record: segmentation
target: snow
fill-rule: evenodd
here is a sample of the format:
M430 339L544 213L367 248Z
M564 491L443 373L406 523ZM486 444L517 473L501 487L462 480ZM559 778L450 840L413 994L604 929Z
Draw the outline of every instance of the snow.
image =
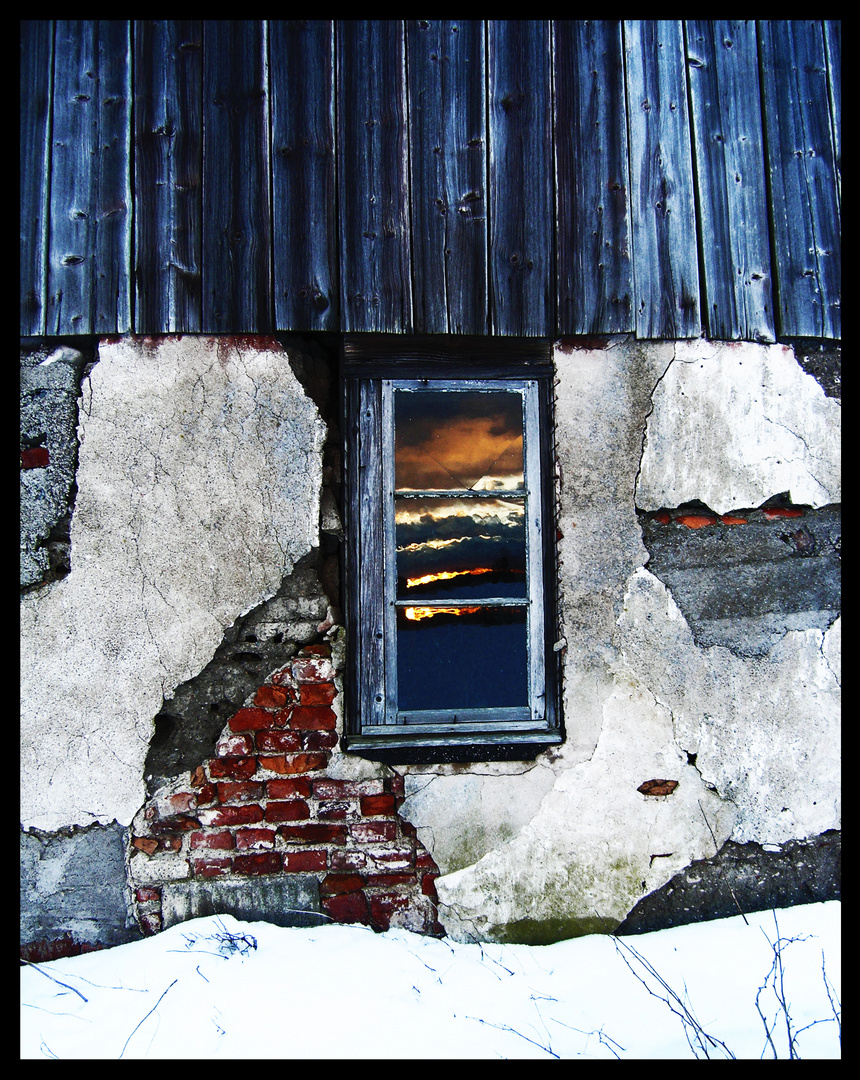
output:
M789 1057L786 1015L796 1036L794 1051L799 1057L841 1057L840 901L833 901L684 926L633 937L588 936L543 946L455 943L394 929L380 935L360 925L324 925L309 929L240 922L229 915L198 918L141 941L45 964L21 966L21 1058L304 1059L627 1058L644 1059L705 1057ZM681 1021L682 1002L713 1042L696 1040L696 1026ZM782 956L785 1011L777 1002L776 953ZM758 1006L772 1031L770 1045L755 1001L761 987Z

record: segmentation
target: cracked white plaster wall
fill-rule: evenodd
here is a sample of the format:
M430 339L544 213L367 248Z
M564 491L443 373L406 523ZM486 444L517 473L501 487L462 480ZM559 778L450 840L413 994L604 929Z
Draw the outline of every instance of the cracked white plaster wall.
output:
M736 820L730 838L738 842L778 843L811 837L841 827L839 642L841 619L826 630L788 631L766 656L743 658L720 646L699 649L684 618L664 584L643 568L630 577L619 622L620 670L630 671L672 712L676 744L696 756L696 766L703 779L736 808Z
M817 507L841 501L840 441L841 405L826 395L817 381L800 367L790 346L743 343L713 343L702 341L678 342L675 359L655 388L635 502L642 510L674 507L691 500L700 500L718 514L745 507L756 507L775 494L788 491L793 502Z
M152 732L152 719L165 696L204 667L234 619L272 596L297 559L318 543L318 519L325 426L289 366L287 354L274 341L257 346L184 336L158 339L123 339L102 343L81 404L78 491L71 528L71 573L63 580L22 598L22 751L21 818L23 825L47 830L99 821L127 824L144 799L143 766Z
M674 741L670 712L634 679L617 676L613 690L604 701L602 730L593 757L561 770L532 820L509 843L486 854L475 864L436 880L440 918L448 933L458 941L475 937L504 938L511 926L547 923L573 934L596 929L604 919L608 926L618 925L641 896L658 888L692 860L713 856L715 849L704 816L721 844L731 830L733 810L705 787L701 777ZM651 798L636 791L645 779L675 778L680 784L670 798Z

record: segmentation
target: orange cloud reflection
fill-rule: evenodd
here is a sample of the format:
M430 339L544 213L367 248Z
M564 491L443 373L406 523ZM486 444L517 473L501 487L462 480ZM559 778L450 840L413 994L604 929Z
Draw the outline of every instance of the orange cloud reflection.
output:
M404 609L404 614L407 619L414 621L432 617L441 614L459 615L466 614L474 614L481 610L480 607L408 607Z
M478 575L492 572L492 568L475 568L449 572L440 572L427 574L416 578L408 578L406 582L406 587L409 588L430 583L435 581L450 580L454 578L466 575Z

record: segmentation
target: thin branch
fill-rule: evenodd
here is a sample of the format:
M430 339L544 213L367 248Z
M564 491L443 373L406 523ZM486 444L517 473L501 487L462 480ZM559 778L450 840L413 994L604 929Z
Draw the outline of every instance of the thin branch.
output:
M23 959L21 962L30 966L54 982L77 994L85 1002L89 1001L81 992L72 986L57 979L47 973L37 964Z
M160 1003L167 993L178 980L174 979L172 983L163 991L158 1000L149 1012L141 1019L127 1039L118 1058L122 1058L126 1048L136 1032L150 1015L155 1011Z

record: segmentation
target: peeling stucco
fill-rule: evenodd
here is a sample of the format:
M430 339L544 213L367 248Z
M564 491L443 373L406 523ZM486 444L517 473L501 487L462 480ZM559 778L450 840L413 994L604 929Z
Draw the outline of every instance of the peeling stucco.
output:
M827 396L815 378L802 369L789 346L695 341L678 343L676 355L654 391L635 499L642 510L676 506L691 500L699 500L721 515L736 507L757 506L776 493L789 492L792 502L816 507L840 501L840 445L832 436L841 410L840 402Z
M291 370L286 354L275 341L252 345L185 337L104 342L84 388L79 423L78 495L71 530L71 571L67 578L22 598L22 824L45 829L115 820L127 825L143 798L143 766L152 732L152 719L166 696L205 665L233 620L273 594L294 562L318 542L318 509L324 424Z

